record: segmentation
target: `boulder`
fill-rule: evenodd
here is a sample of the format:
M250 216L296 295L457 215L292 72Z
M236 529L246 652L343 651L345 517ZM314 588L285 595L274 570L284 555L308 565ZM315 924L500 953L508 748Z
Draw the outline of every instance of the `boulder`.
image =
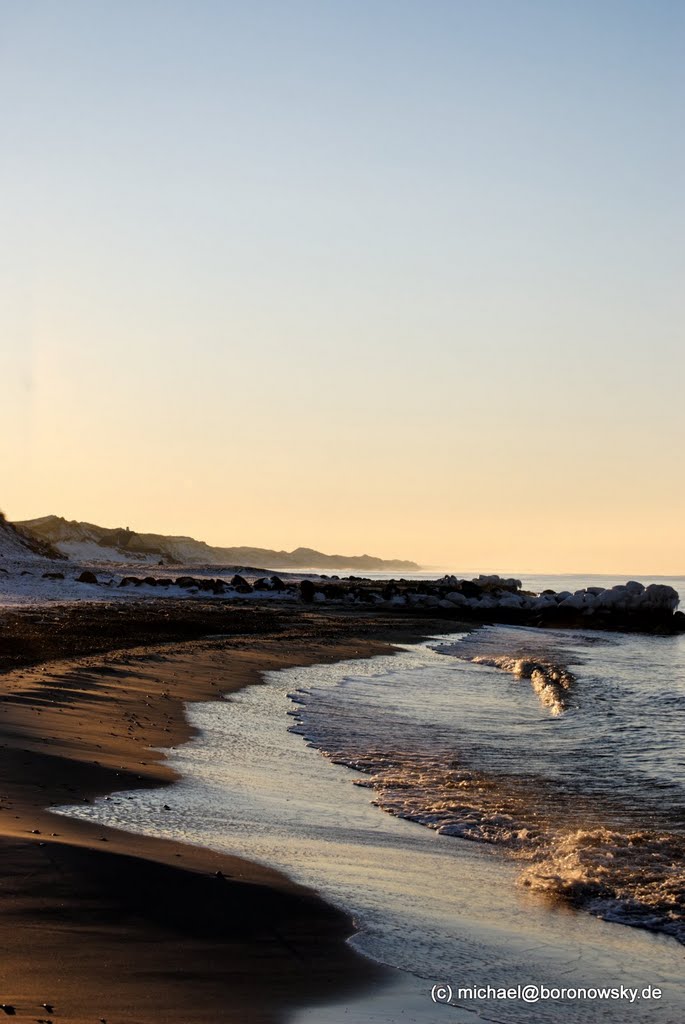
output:
M123 587L131 585L141 586L143 581L135 576L128 576L122 578L119 584L119 587Z
M193 587L198 587L198 581L191 577L187 576L178 577L175 581L175 584L180 587L185 589Z

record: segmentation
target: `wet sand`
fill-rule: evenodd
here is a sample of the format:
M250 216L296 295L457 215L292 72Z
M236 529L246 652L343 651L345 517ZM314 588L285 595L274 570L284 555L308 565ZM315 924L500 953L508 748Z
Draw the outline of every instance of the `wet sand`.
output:
M390 973L355 954L344 942L352 930L350 919L274 870L237 858L170 841L152 839L50 814L49 806L81 802L116 790L159 785L176 778L156 748L181 744L192 734L183 712L185 701L216 700L220 694L259 682L261 671L388 652L391 640L401 641L440 631L440 623L423 618L251 609L248 618L225 607L203 618L199 601L185 619L184 608L152 608L120 616L116 606L85 609L69 608L4 616L0 649L0 833L1 919L0 1003L15 1007L15 1019L146 1024L233 1021L275 1024L297 1007L371 989L390 979ZM89 654L157 636L170 640L176 628L182 636L209 629L233 634L226 637ZM68 661L41 660L57 651L70 655Z

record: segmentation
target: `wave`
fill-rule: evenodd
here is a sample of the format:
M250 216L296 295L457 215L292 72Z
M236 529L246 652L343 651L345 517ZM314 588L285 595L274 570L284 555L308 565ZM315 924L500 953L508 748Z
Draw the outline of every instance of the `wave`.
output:
M557 837L540 851L540 856L521 874L520 883L532 889L551 893L604 919L669 934L685 945L685 841L678 835L645 831L624 833L604 828L577 831Z
M486 627L474 631L458 641L438 644L433 649L438 653L476 664L493 667L509 673L520 679L529 679L533 689L544 707L556 716L567 710L570 691L576 679L563 662L565 652L557 642L553 642L554 657L549 657L548 648L553 636L532 636L530 631L513 629L494 629Z
M356 748L352 739L346 748L327 749L307 727L307 703L310 695L301 691L290 696L299 704L293 728L332 761L366 775L354 784L373 790L373 803L387 813L428 827L443 835L492 844L523 863L519 884L562 900L601 918L668 934L685 945L685 836L673 833L644 830L625 831L581 825L591 819L591 811L579 800L575 808L561 807L539 780L479 773L461 764L449 750L428 753Z
M521 657L476 655L470 659L473 663L494 667L510 673L517 677L530 679L533 688L542 703L554 715L558 715L567 709L567 695L574 681L573 675L561 666L546 662L525 657Z
M492 626L456 638L431 640L429 657L364 679L352 677L334 691L315 690L291 695L299 703L295 730L333 761L362 773L355 783L369 789L378 808L448 836L492 845L520 864L519 884L610 920L662 932L685 944L685 844L677 724L683 698L673 675L673 647L664 652L652 642L588 637L583 633ZM487 666L529 683L551 718L544 727L498 675L477 666ZM658 657L668 656L667 670L660 668ZM644 665L654 665L645 681Z

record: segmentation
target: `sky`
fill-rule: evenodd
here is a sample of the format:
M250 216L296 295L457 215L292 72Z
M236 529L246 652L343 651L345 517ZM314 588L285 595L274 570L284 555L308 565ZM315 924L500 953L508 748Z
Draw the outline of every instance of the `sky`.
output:
M47 515L234 544L410 558L424 565L509 571L685 574L685 346L683 338L685 5L675 0L280 0L273 2L134 0L3 0L0 14L0 507L13 521Z

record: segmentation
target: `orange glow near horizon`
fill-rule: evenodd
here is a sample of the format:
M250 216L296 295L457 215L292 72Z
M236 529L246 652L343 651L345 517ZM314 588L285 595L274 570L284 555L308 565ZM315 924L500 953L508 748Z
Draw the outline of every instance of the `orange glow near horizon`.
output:
M270 5L268 20L247 6L212 4L212 24L188 5L170 5L161 26L154 4L131 13L109 4L94 17L78 2L52 18L38 5L10 5L4 26L4 119L2 304L0 308L0 507L14 521L48 514L153 532L190 535L210 543L374 555L458 570L685 574L685 432L681 201L684 136L676 132L683 68L672 6L650 7L617 21L612 10L577 11L573 5L499 5L497 19L478 4L392 7L393 35L389 46L386 5L325 5L301 25L284 6Z

